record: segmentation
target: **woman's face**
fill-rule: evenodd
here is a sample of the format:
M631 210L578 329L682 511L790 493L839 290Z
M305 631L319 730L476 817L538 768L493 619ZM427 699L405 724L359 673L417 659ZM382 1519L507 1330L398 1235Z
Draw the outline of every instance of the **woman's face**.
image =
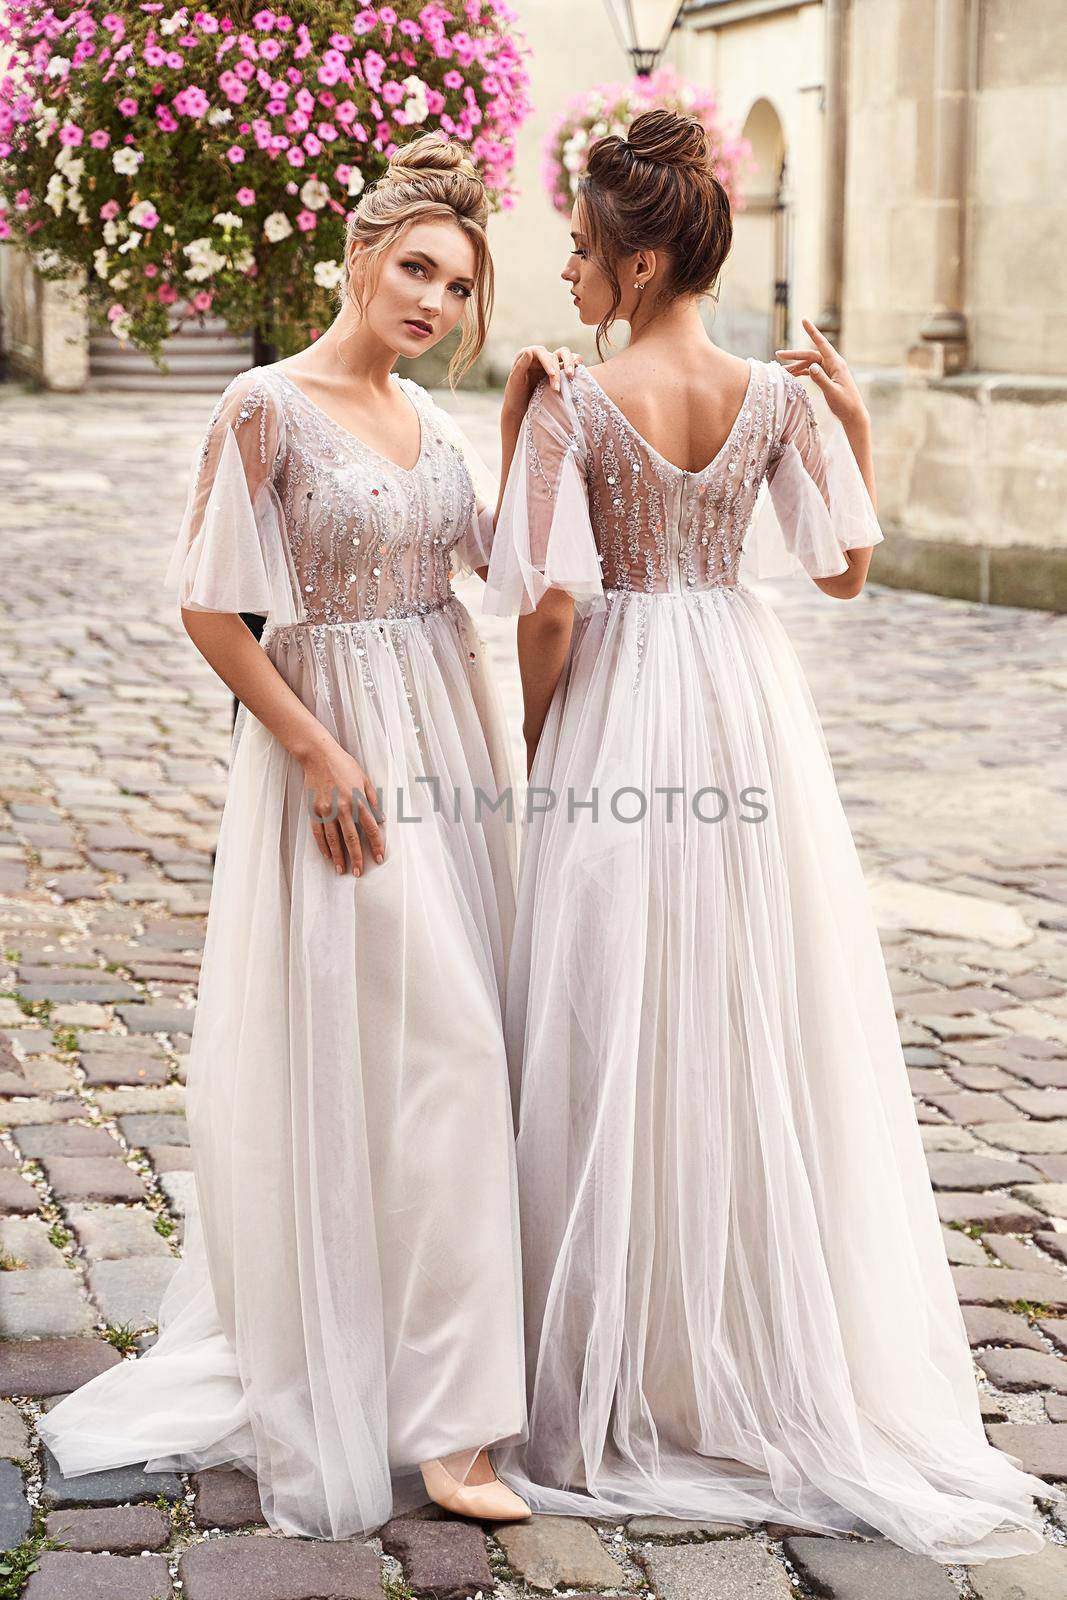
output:
M476 256L474 245L459 226L446 220L430 220L413 223L384 253L377 263L378 275L372 291L366 298L364 315L366 324L388 348L407 358L417 357L438 344L457 325L475 288ZM357 263L361 247L357 245L350 252L349 271Z
M573 205L570 227L573 248L561 276L570 286L573 299L582 324L597 326L611 310L612 290L606 275L589 254L589 239L584 227L578 202ZM647 274L647 265L644 261L645 252L639 251L618 261L618 270L621 299L615 315L624 321L630 321L638 302L638 292L633 288L635 273Z

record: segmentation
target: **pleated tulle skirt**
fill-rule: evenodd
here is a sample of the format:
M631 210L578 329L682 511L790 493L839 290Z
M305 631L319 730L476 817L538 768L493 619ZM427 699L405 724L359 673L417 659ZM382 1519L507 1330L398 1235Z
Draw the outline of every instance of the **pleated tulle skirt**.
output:
M949 1272L872 911L813 702L789 639L773 611L743 586L690 594L610 594L608 608L579 622L531 771L506 1022L517 1110L530 1440L498 1457L501 1474L540 1511L610 1517L652 1513L699 1519L785 1522L825 1533L874 1532L948 1563L1037 1550L1042 1523L1031 1497L1057 1494L985 1440L966 1332Z
M145 1461L151 1471L235 1464L256 1475L266 1521L279 1532L338 1539L380 1525L395 1510L424 1500L418 1463L455 1456L458 1477L479 1446L524 1435L525 1406L514 1144L501 1017L514 908L514 838L504 809L473 818L467 801L479 787L491 802L511 781L500 708L466 609L455 598L422 618L268 631L263 645L296 692L372 776L385 816L386 860L342 877L323 861L311 837L300 767L254 718L240 726L220 836L188 1078L187 1110L196 1183L182 1260L162 1302L159 1339L144 1357L116 1366L72 1394L43 1419L41 1432L67 1474Z

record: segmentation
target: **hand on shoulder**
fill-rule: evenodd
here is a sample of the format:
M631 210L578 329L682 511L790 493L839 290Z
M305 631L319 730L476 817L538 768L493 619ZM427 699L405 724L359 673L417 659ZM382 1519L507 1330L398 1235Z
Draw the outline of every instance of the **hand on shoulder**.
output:
M561 372L571 379L582 358L567 347L560 347L553 351L541 345L531 345L522 348L515 357L504 392L503 412L518 419L525 415L531 396L538 383L546 377L555 390L559 391Z

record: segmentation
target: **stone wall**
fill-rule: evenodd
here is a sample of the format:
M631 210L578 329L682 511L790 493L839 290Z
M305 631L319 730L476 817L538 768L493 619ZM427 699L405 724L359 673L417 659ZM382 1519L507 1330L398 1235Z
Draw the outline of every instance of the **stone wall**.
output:
M84 301L75 283L42 282L35 274L26 257L9 246L0 246L0 324L4 364L12 374L38 380L47 387L62 391L82 389L88 377L88 327Z

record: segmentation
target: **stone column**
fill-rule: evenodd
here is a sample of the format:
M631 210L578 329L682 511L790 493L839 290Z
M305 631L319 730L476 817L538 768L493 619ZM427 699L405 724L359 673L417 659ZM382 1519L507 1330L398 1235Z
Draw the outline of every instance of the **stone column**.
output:
M820 272L822 304L817 325L838 348L841 330L844 245L846 118L845 91L845 52L846 0L823 0L824 48L823 139L823 206Z
M909 353L909 365L938 375L961 371L969 364L969 339L964 307L966 196L971 79L970 54L971 0L935 0L934 27L934 78L933 203L935 210L934 251L934 301L920 331L920 342Z

